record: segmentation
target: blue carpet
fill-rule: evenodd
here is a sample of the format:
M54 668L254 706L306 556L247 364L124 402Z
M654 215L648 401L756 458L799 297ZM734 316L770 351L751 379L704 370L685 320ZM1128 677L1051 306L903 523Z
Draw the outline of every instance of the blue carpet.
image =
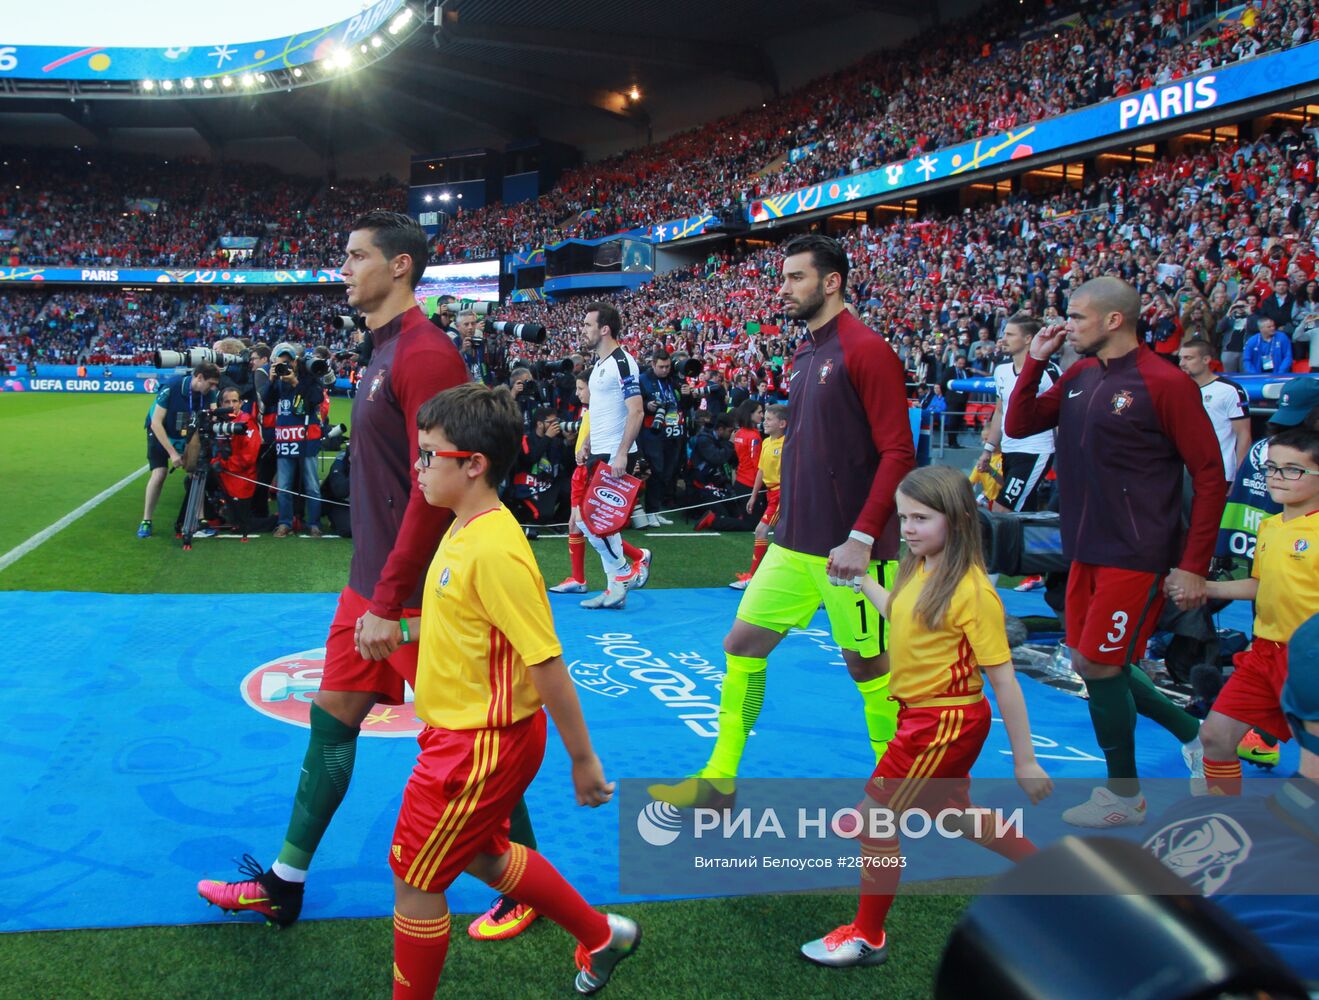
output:
M249 851L267 865L280 846L305 744L306 730L255 710L241 694L241 683L261 664L320 647L334 608L333 594L138 596L0 592L11 652L0 678L0 708L7 723L0 737L0 931L206 922L218 916L193 894L198 877L233 878L233 859ZM611 778L681 776L702 764L712 743L721 643L740 595L721 590L633 592L623 613L583 612L575 598L555 598L554 611L598 751ZM789 636L772 659L765 707L745 760L746 777L863 778L872 767L857 694L829 641L823 612L810 629ZM416 752L412 739L360 740L354 784L315 861L304 912L318 918L388 915L392 893L386 854L404 782ZM552 733L545 765L527 796L542 849L593 902L618 900L616 804L592 812L574 806L567 759ZM1023 683L1043 764L1056 777L1091 777L1103 774L1086 710L1072 697L1027 680ZM1177 747L1151 723L1141 719L1139 766L1144 775L1184 776ZM975 772L980 777L1011 777L1005 732L997 723ZM480 912L492 894L488 888L464 876L450 890L455 912ZM293 671L269 684L270 698L305 699L315 683ZM1040 595L1004 593L1013 614L1041 613Z

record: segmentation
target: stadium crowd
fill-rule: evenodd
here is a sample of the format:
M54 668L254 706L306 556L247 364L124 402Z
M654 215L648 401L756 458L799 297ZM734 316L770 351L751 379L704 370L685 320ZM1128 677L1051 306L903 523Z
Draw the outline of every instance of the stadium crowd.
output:
M990 12L929 30L898 54L880 52L759 106L565 174L552 192L530 202L492 205L459 215L434 244L438 259L483 258L572 236L592 238L677 217L730 209L758 198L947 146L1247 57L1309 41L1316 31L1313 0L1254 0L1230 20L1217 20L1203 0L1157 0L1113 9L1095 0L1020 3L1003 0ZM0 262L18 265L311 268L334 266L339 248L324 241L367 207L402 208L405 188L388 177L373 183L323 183L245 164L216 165L77 150L32 152L0 147L6 182L0 194ZM223 236L256 237L255 249L226 250L219 245Z

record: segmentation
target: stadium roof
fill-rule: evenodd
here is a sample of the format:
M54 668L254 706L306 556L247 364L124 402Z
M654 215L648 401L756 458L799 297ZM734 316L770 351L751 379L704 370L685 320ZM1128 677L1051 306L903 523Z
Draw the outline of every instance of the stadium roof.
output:
M647 141L654 111L664 109L669 129L677 113L686 127L713 116L689 100L680 108L664 107L664 95L678 88L750 85L766 97L799 81L780 81L785 64L807 64L815 76L834 65L828 44L793 52L794 38L865 20L868 49L896 43L940 18L940 0L919 4L889 0L610 0L444 0L437 14L433 0L409 0L421 28L374 64L309 85L258 93L190 93L112 94L74 85L59 96L22 89L0 78L0 129L17 114L60 115L107 142L117 130L192 129L216 152L232 141L292 136L326 158L349 145L398 143L415 153L439 152L541 135L576 144L603 131L630 142ZM345 11L323 4L317 19L328 25ZM244 23L233 30L272 38L271 32ZM967 0L942 0L944 8L978 6ZM848 62L857 52L855 37L850 38Z

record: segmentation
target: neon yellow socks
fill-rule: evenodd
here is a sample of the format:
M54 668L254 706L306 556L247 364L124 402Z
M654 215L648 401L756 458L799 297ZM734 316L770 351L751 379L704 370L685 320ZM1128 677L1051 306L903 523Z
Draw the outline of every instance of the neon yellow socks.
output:
M889 696L890 674L885 674L867 681L857 682L856 686L863 700L864 713L869 739L877 762L882 758L897 729L898 702Z
M701 776L707 778L732 778L736 776L747 738L760 713L764 699L767 659L726 654L726 670L721 693L718 721L720 730L714 748Z

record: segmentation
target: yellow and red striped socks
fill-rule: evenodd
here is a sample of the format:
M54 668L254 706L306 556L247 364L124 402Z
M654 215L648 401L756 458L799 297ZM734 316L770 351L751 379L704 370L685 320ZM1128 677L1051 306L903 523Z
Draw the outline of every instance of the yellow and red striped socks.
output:
M446 957L450 934L450 916L447 912L441 918L420 920L406 917L394 911L394 933L393 1000L433 1000Z
M1239 758L1223 761L1212 760L1206 756L1203 761L1205 781L1209 794L1229 796L1240 796L1242 789L1242 770Z
M508 865L502 877L492 885L495 891L531 906L566 930L589 950L596 950L608 943L612 935L606 916L589 905L566 879L539 853L520 844L510 844Z
M753 557L750 569L750 573L754 575L769 546L769 540L756 538L753 544Z
M573 580L585 582L585 570L584 566L585 554L585 538L583 534L570 531L568 538L569 551L571 564L571 573Z

